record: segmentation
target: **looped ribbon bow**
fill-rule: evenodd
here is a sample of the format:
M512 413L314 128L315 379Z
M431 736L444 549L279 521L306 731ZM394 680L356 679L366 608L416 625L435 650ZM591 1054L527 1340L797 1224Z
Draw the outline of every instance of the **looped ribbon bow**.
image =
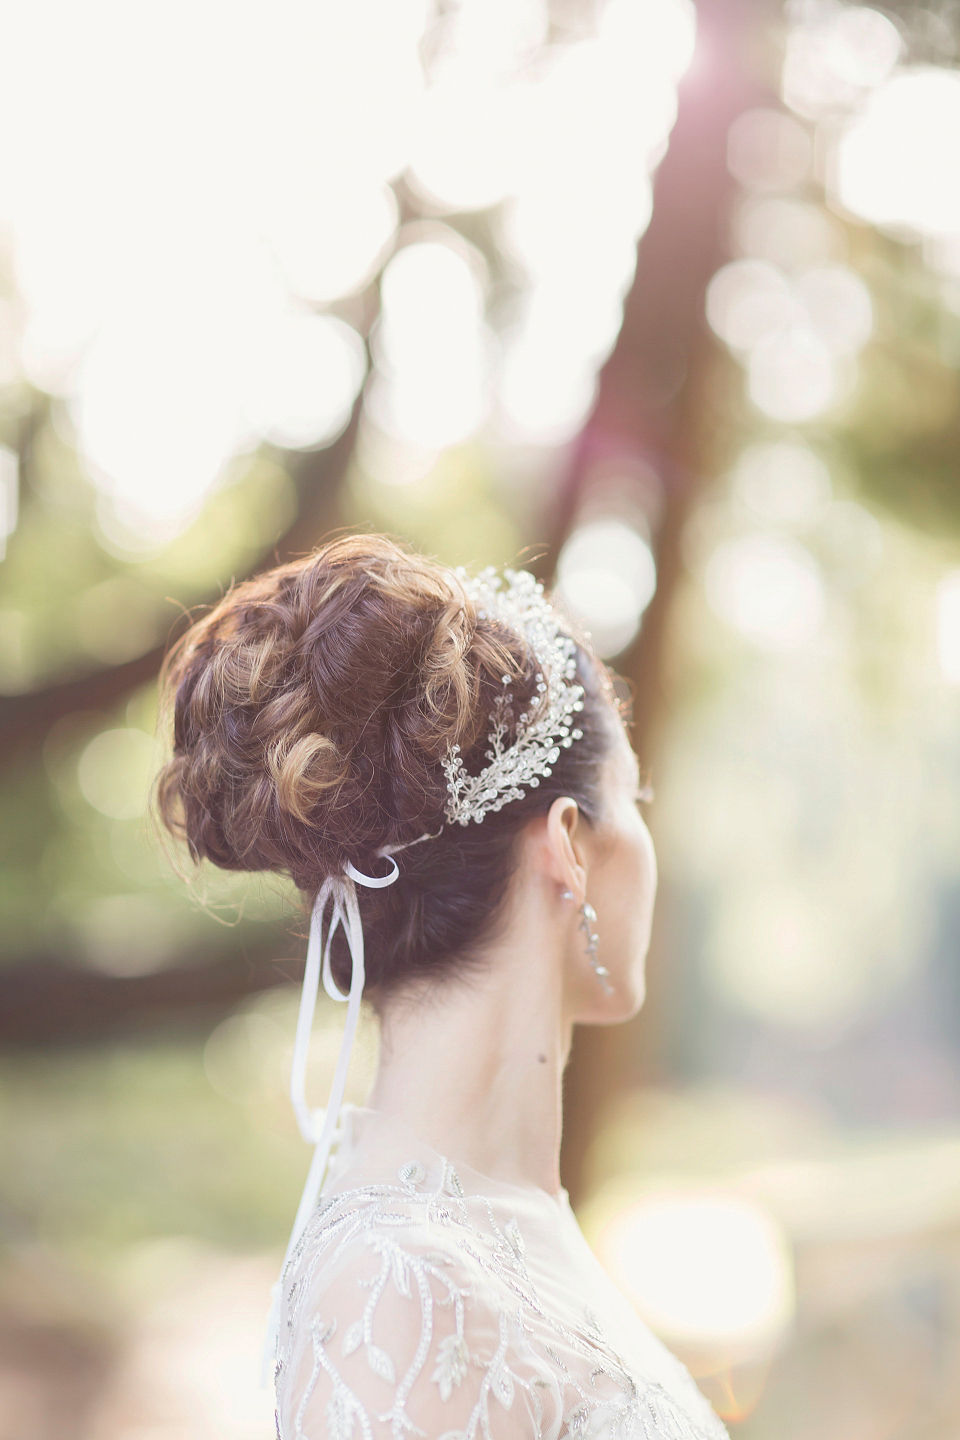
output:
M355 885L378 889L394 884L400 872L389 848L377 852L392 865L392 872L382 877L367 876L347 861L344 875L325 879L312 909L307 955L299 1009L290 1082L290 1097L302 1137L315 1148L278 1280L273 1287L271 1309L263 1359L262 1383L266 1384L277 1353L283 1275L317 1201L322 1186L340 1114L365 980L364 939ZM311 1110L306 1098L306 1076L310 1041L321 976L325 991L332 1000L347 1003L346 1023L326 1111ZM346 995L338 988L331 969L332 938L342 925L352 961L350 987ZM323 928L328 905L332 909L324 943Z

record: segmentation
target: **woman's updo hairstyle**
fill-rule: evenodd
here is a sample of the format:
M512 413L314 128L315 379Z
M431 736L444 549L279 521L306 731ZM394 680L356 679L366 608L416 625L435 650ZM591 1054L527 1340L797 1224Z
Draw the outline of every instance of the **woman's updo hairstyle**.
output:
M387 889L358 891L366 942L368 986L383 994L418 977L438 975L467 962L494 925L513 872L515 836L561 794L574 797L589 824L598 821L600 771L611 741L612 692L604 666L578 645L577 678L585 690L580 739L561 751L551 774L522 799L465 827L444 822L447 789L442 764L450 745L458 744L470 774L483 768L493 702L509 674L512 693L525 709L535 693L537 661L522 638L490 616L480 616L454 571L380 536L356 535L333 540L310 555L238 585L182 638L165 662L164 699L173 716L173 753L156 782L161 819L194 856L228 870L287 872L311 904L324 880L351 863L366 873L385 873L376 851L431 836L399 854L400 879ZM334 941L333 968L339 984L349 984L349 958L340 933Z

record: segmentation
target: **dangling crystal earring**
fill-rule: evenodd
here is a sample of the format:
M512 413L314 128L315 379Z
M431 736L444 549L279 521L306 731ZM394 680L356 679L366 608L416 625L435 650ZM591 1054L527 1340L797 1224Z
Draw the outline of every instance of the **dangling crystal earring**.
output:
M586 946L588 958L596 976L606 994L612 993L612 987L609 982L609 970L598 962L597 949L599 942L599 936L595 929L597 919L596 910L586 901L580 906L581 916L580 927L586 935Z
M580 906L581 917L580 928L585 932L587 955L593 970L605 993L612 994L612 987L609 982L609 970L598 962L597 951L599 936L595 929L597 918L595 910L587 901ZM560 897L564 900L574 900L573 892L565 889Z

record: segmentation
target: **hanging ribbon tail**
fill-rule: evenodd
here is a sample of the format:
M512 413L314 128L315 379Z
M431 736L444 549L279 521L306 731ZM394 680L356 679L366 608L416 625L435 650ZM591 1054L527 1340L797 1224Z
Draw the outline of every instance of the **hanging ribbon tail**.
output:
M282 1306L283 1277L319 1198L338 1124L365 981L364 939L355 883L381 889L397 880L400 867L389 857L393 872L384 877L368 877L347 863L345 878L326 879L313 906L291 1073L290 1096L301 1135L315 1147L278 1281L273 1287L261 1368L261 1386L267 1386L277 1357ZM306 1079L310 1042L321 976L326 992L334 1000L347 1002L346 1021L332 1087L319 1132L316 1127L320 1112L312 1112L306 1098ZM343 926L351 959L351 980L348 994L341 993L331 972L331 947L337 927ZM324 944L323 925L328 903L331 907L330 923Z

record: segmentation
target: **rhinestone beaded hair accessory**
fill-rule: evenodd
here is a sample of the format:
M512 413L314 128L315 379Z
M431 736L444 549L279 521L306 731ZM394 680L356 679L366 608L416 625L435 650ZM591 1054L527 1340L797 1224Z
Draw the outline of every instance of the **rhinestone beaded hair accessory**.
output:
M467 594L477 607L478 619L495 618L526 640L537 662L536 697L516 721L513 741L509 741L513 695L505 688L494 703L486 765L476 776L467 773L458 745L450 746L444 767L449 795L446 808L446 822L467 825L471 820L480 823L485 815L525 796L527 789L539 787L541 777L549 777L561 751L583 735L575 725L575 715L583 709L583 688L576 680L576 646L561 630L558 617L544 595L543 586L528 572L505 571L502 580L491 567L472 579L462 570L456 571ZM504 676L503 687L510 685L510 676Z

